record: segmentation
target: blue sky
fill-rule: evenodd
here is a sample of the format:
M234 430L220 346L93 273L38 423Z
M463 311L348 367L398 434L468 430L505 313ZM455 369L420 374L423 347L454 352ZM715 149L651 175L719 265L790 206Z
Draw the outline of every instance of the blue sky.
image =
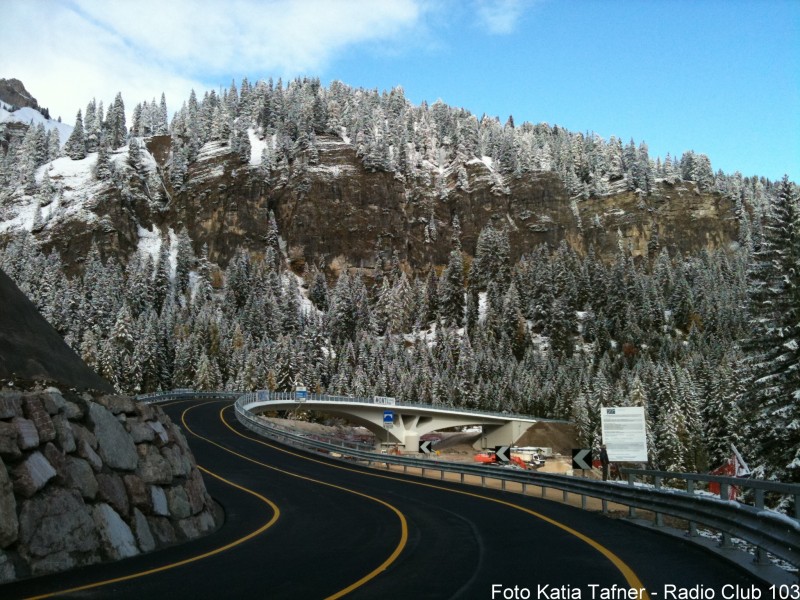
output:
M193 87L199 92L247 78L318 76L325 84L337 79L351 85L383 90L401 85L412 102L441 100L477 113L560 125L570 129L647 142L652 156L678 155L689 149L709 155L715 169L778 179L785 173L800 182L800 1L622 0L613 1L563 0L238 0L224 3L207 0L152 0L104 2L97 0L4 0L0 22L0 77L18 77L41 102L69 123L92 96L107 103L121 90L128 107L166 92L169 108L175 110Z

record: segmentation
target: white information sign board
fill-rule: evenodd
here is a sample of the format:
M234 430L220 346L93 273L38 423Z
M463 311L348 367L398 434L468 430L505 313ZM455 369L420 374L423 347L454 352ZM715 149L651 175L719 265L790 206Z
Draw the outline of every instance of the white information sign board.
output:
M608 457L611 462L647 462L647 445L644 407L601 407L601 416L602 439L607 448Z
M372 401L376 404L383 405L389 405L394 406L396 403L396 399L393 397L374 396Z

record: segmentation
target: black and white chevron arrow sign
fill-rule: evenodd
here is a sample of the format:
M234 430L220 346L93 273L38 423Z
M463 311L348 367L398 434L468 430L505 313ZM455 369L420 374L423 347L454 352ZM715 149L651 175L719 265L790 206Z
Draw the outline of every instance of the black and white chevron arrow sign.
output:
M572 465L573 469L581 469L592 470L592 452L591 448L587 448L583 449L572 449Z
M501 462L510 462L510 446L495 446L495 452L497 459Z

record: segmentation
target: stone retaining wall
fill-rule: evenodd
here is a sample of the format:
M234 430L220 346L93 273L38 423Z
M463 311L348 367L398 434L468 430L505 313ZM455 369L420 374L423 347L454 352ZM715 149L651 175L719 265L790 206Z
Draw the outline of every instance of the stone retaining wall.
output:
M203 535L217 527L213 504L183 434L158 407L139 403L126 396L89 396L49 389L30 392L0 390L0 584L28 576L57 572L83 565L124 558Z

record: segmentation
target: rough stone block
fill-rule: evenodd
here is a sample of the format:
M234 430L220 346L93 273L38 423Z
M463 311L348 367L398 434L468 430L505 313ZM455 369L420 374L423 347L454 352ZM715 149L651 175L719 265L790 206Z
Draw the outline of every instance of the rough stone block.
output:
M135 444L139 444L143 442L152 442L155 438L155 431L146 423L141 422L137 419L129 419L127 423L127 427Z
M40 451L36 451L28 456L25 460L14 468L13 473L15 491L26 498L32 497L36 492L44 487L50 479L56 477L56 471Z
M110 411L99 404L91 403L88 417L93 426L93 431L98 443L98 450L105 463L111 468L131 471L137 468L139 459L134 442L124 427L113 415Z
M18 532L17 505L12 484L5 465L1 460L0 463L0 515L3 515L0 519L0 548L6 547L13 543L17 540Z
M23 416L21 401L21 393L14 391L4 391L0 393L0 419L8 419Z
M46 411L51 415L55 415L66 411L66 401L58 388L50 387L38 394Z
M79 441L77 444L77 452L79 456L87 460L95 472L100 472L103 467L102 459L86 441Z
M168 462L172 471L173 476L182 477L188 476L192 468L191 464L181 452L177 446L163 446L160 450L162 455Z
M40 398L36 396L27 396L23 401L23 406L25 414L35 425L39 435L40 443L54 440L56 436L56 431L49 414L45 409Z
M156 543L146 518L142 512L138 509L134 507L134 515L133 526L139 548L143 552L150 552L156 548Z
M139 551L133 533L128 525L110 505L105 503L101 503L93 507L93 518L97 527L103 549L108 557L113 560L117 560L137 555Z
M64 453L55 446L52 442L48 442L45 446L43 452L45 457L56 472L55 481L60 485L64 485L66 482L66 461Z
M142 420L146 421L155 419L155 412L152 406L148 404L141 402L136 402L135 404L136 412Z
M163 488L159 486L151 486L150 490L151 494L151 502L154 515L169 517L170 515L166 494Z
M139 465L135 473L148 483L168 484L172 482L172 470L168 461L163 457L155 446L148 444L140 444L137 448L139 456Z
M0 584L8 583L16 579L16 571L14 565L6 554L0 549Z
M58 414L52 417L53 422L56 432L56 441L65 453L73 453L76 449L76 442L72 427L66 416L62 414Z
M79 458L68 456L66 460L67 487L78 490L83 498L93 500L97 495L99 486L91 466L88 461Z
M38 432L34 423L27 419L18 417L11 420L17 431L17 439L18 445L21 450L26 450L38 447L40 442Z
M148 512L152 511L152 502L151 495L148 491L147 486L141 478L133 474L127 474L122 477L128 494L129 500L134 506L141 508Z
M206 494L206 489L199 469L193 469L185 485L187 495L191 509L192 514L196 514L202 511L206 506L205 498Z
M114 415L125 414L135 414L136 412L135 402L131 397L119 395L108 395L97 398L97 402L105 407Z
M7 458L14 459L20 457L22 453L21 452L18 443L18 437L17 428L11 423L0 421L0 456Z
M78 404L70 401L66 401L66 405L65 414L69 420L78 420L82 419L84 415L84 411L82 407Z
M194 539L213 530L215 526L214 519L210 512L205 512L193 517L189 517L178 521L177 526L178 531L183 538L188 539Z
M159 545L164 546L174 544L177 540L177 536L174 528L169 520L164 517L152 516L147 518L148 523L153 534Z
M161 443L164 444L168 443L169 439L169 435L163 425L160 421L148 421L147 423L153 430Z
M125 516L129 515L130 509L130 505L125 485L122 479L119 475L114 473L110 474L101 474L97 475L99 499L104 501L111 505L117 512Z
M166 491L170 514L177 519L184 519L191 516L192 512L188 497L185 489L181 486L175 486L170 488Z
M77 490L70 490L54 487L44 493L23 502L20 512L19 523L19 550L21 555L32 563L34 573L52 572L73 566L79 561L73 555L78 555L82 564L96 561L99 541L91 513ZM59 560L47 561L48 556Z
M98 446L97 438L86 428L82 425L75 423L71 423L70 427L77 442L85 441L92 449L97 450Z

